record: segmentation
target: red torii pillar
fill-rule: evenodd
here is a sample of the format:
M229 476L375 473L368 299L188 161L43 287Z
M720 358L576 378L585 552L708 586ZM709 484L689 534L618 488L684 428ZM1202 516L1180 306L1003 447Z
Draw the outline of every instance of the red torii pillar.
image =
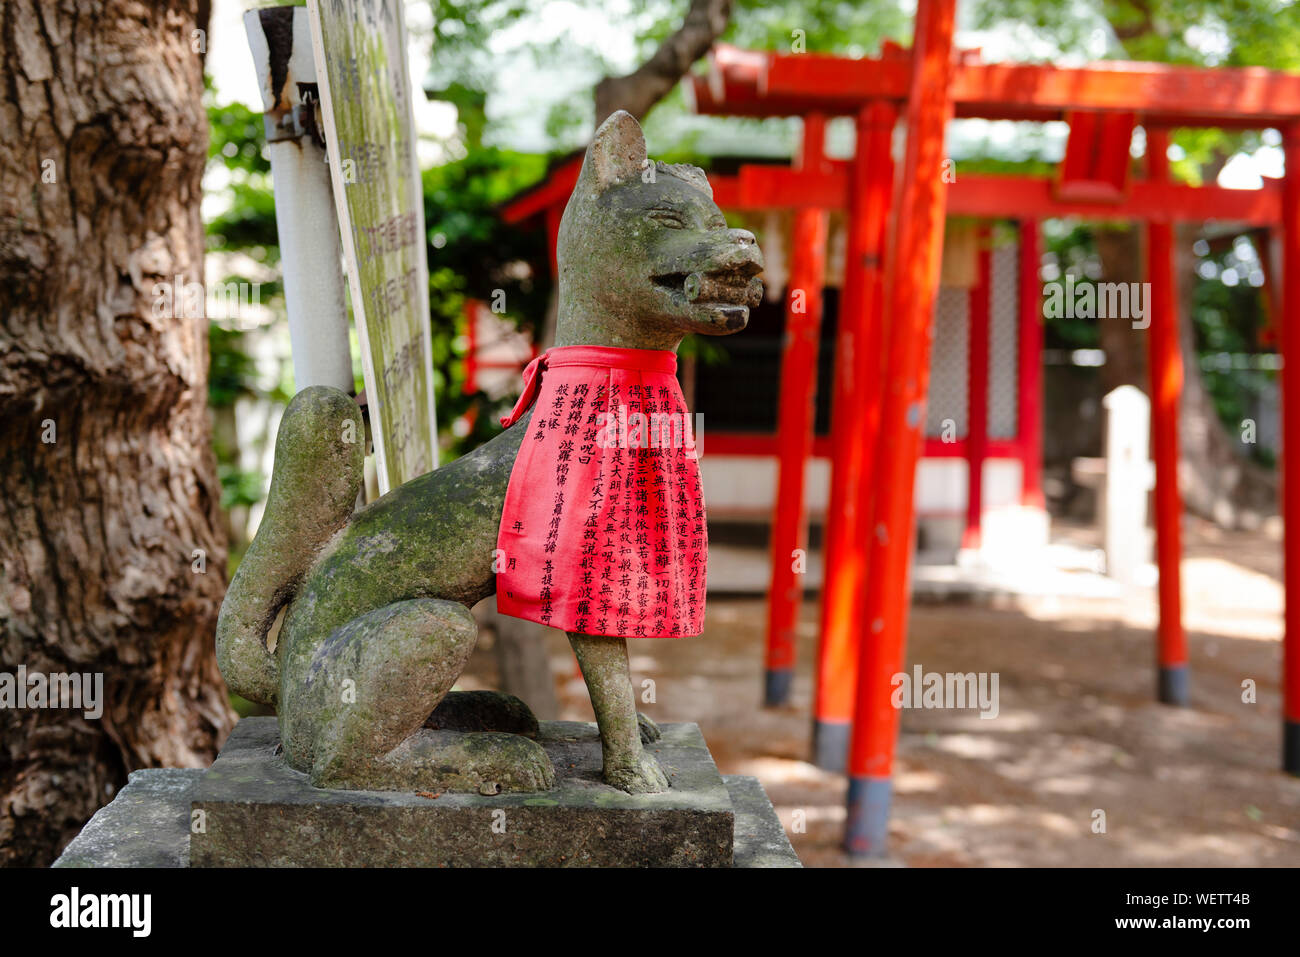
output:
M1300 376L1294 372L1300 369L1300 124L1294 123L1283 130L1285 158L1282 207L1283 257L1280 325L1283 356L1281 403L1283 435L1282 506L1285 533L1284 551L1285 620L1282 683L1283 701L1283 767L1286 772L1300 776Z
M1044 400L1042 384L1042 354L1044 334L1040 269L1040 249L1038 222L1024 219L1019 225L1019 292L1017 422L1022 464L1021 505L1041 509L1045 507L1041 476L1043 455L1042 432L1042 409Z
M977 281L968 293L968 318L967 447L968 489L967 516L962 545L966 549L979 549L982 542L983 469L988 449L988 428L990 360L991 288L992 256L990 247L991 232L985 224L977 232Z
M1178 413L1183 381L1177 310L1177 289L1173 272L1172 222L1158 221L1147 225L1147 272L1151 284L1149 356L1151 407L1151 442L1155 467L1154 511L1158 573L1158 701L1183 707L1189 704L1188 652L1181 616L1181 528L1182 506L1178 485ZM1168 180L1168 131L1149 127L1146 146L1148 176L1154 183Z
M766 707L787 705L792 688L796 654L797 626L807 559L807 517L805 503L805 476L812 445L819 337L822 318L829 213L823 209L800 207L795 213L778 409L778 481L771 540L771 575L769 592L765 695ZM825 117L817 113L805 116L800 169L820 172L824 160ZM795 550L804 552L797 567Z
M853 711L858 641L863 629L862 595L867 571L866 529L870 513L876 440L881 404L881 376L884 333L884 266L894 174L891 143L898 110L889 102L875 101L861 108L856 120L855 156L850 169L845 264L839 311L832 411L832 477L825 530L824 579L814 703L813 761L820 767L839 772L845 769Z
M946 197L942 174L946 125L952 112L951 83L954 67L955 0L918 0L907 118L907 147L895 220L895 243L890 262L889 296L891 324L878 443L875 496L869 538L869 568L865 607L868 628L861 635L855 717L850 748L845 847L853 855L882 856L886 853L894 751L900 714L893 704L893 675L902 671L910 592L910 573L914 534L914 482L923 439L933 324L933 309L942 251Z
M463 314L466 324L466 332L467 346L465 364L465 380L463 384L463 394L469 395L477 391L477 373L478 369L477 352L477 313L478 301L467 297L463 304Z

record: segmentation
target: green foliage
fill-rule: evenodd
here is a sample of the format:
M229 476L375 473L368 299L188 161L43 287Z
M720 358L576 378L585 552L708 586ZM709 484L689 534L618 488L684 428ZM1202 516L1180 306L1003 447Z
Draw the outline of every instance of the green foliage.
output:
M243 252L262 263L273 265L279 261L278 242L269 162L265 154L262 116L239 104L218 107L210 105L208 111L210 128L209 179L223 180L221 190L225 203L220 212L207 218L208 246L210 250L220 249Z
M1039 35L1055 43L1058 53L1077 52L1094 44L1100 29L1114 38L1109 54L1126 59L1219 66L1251 65L1293 70L1300 65L1300 9L1286 0L1078 0L1064 4L1058 0L978 0L973 4L976 25L984 30L1018 24L1033 26Z
M238 506L248 506L259 503L262 498L263 477L260 473L240 470L229 463L220 463L218 467L218 475L222 488L221 507L228 510Z
M231 408L238 398L256 395L257 391L254 386L256 371L254 363L243 349L243 334L239 331L227 329L215 323L209 323L209 405L214 408Z
M1057 0L974 0L975 24L986 30L1018 24L1034 26L1038 36L1057 48L1055 56L1096 51L1098 38L1105 37L1106 57L1216 67L1254 66L1287 70L1300 69L1300 5L1284 0L1079 0L1065 4ZM1207 168L1215 174L1233 152L1257 150L1260 136L1255 132L1179 129L1172 139L1186 154L1186 159L1173 163L1175 177L1200 186Z
M612 13L604 0L573 0L579 15L624 23L631 42L614 51L563 30L544 30L543 0L431 0L433 65L424 85L458 110L462 135L445 146L453 160L423 173L438 414L444 446L458 453L492 434L498 412L482 395L464 395L464 306L467 298L504 301L506 316L528 329L541 325L552 290L544 232L506 226L496 212L501 202L545 175L546 157L497 147L522 71L560 78L626 73L681 24L689 0L631 0ZM1300 66L1300 4L1268 0L973 0L976 27L1030 29L1050 42L1044 58L1081 53L1207 65ZM908 43L913 5L832 0L737 0L723 41L747 48L866 55L877 53L886 37ZM238 104L210 108L212 180L226 202L208 221L210 249L242 252L261 266L274 268L279 260L270 177L260 115ZM1258 347L1255 327L1262 314L1257 290L1245 283L1229 289L1217 277L1197 283L1195 317L1198 348L1208 353ZM1179 129L1173 175L1194 185L1211 179L1234 152L1259 148L1259 134ZM698 146L702 122L689 121L681 90L675 90L647 117L646 128L665 160L710 165ZM586 139L592 116L590 89L559 81L545 106L545 134L556 159ZM212 334L212 402L219 408L254 390L252 364L241 354L239 333L219 329ZM1053 166L1043 159L1041 127L1025 126L1014 156L1002 155L993 145L961 160L961 171L1047 175ZM1093 225L1066 222L1046 235L1046 251L1078 278L1099 278ZM794 128L787 120L712 119L707 128L736 131L735 142L793 138ZM1094 322L1064 318L1048 321L1047 344L1060 348L1095 348L1098 340ZM1241 370L1208 371L1205 377L1226 420L1237 413L1244 399L1230 395ZM682 351L709 363L725 353L711 342L688 340ZM467 436L452 437L451 424L469 413L475 429ZM262 279L264 293L278 298L280 285Z
M544 236L503 224L496 206L544 175L546 158L471 145L461 158L423 173L430 280L432 343L439 432L454 453L473 447L491 434L496 418L483 395L463 395L463 308L467 297L491 301L494 290L503 289L507 316L528 327L544 316L551 289ZM277 267L279 255L270 169L264 150L262 117L241 105L209 106L211 137L208 185L224 202L207 223L209 251L245 254L262 266ZM211 359L210 396L213 407L231 406L237 397L257 395L254 364L242 350L243 335L215 325L210 330ZM240 503L248 497L253 478L235 468L235 449L217 449L227 500ZM483 406L470 436L453 437L451 423L475 406ZM449 94L470 117L479 98L462 84L453 84ZM262 282L263 293L276 298L282 295L280 282ZM270 397L287 402L289 389L276 389Z
M275 266L280 261L269 164L264 153L261 116L238 104L219 107L209 102L210 147L205 187L208 198L225 200L217 213L206 218L207 248L210 253L228 253L248 257L262 269ZM213 321L208 324L209 348L209 405L219 414L231 416L237 399L260 396L256 365L245 349L245 333ZM263 476L239 468L240 452L219 428L213 439L224 509L255 504L262 499ZM282 300L282 282L237 274L226 277L226 281L260 282L259 299L273 307ZM267 396L286 403L290 395L285 383L279 383Z
M433 65L425 82L426 89L439 91L438 98L458 103L468 89L482 92L485 113L507 126L523 72L547 73L561 78L543 109L545 134L552 149L569 149L584 143L595 117L591 89L602 76L625 74L650 57L660 43L683 24L689 0L633 0L613 10L605 0L572 0L559 15L577 10L576 18L625 25L632 43L617 45L617 52L575 31L547 28L544 0L429 0L433 16ZM738 0L720 41L748 48L861 55L877 52L884 39L906 40L911 30L911 15L898 0L864 3L853 0ZM654 127L661 114L679 120L687 114L684 100L676 90L653 109L647 123ZM476 118L462 113L469 143ZM720 118L709 121L723 128L738 121ZM586 84L567 82L573 76L586 77Z
M263 127L263 117L242 104L234 103L220 107L210 106L209 111L210 135L209 160L220 160L229 171L240 170L247 174L257 174L270 175L270 165L262 149Z
M430 275L431 320L439 422L444 442L456 455L473 448L500 429L495 423L503 410L489 402L481 392L466 396L464 372L465 344L463 336L465 303L468 298L505 306L502 315L537 335L548 304L552 287L545 234L504 224L498 212L498 205L545 175L545 158L480 146L458 160L424 171L423 180ZM472 411L473 429L465 436L452 436L451 423Z
M806 53L825 52L853 56L870 55L879 52L881 41L891 37L899 42L908 42L912 27L912 15L895 2L856 2L852 0L804 0L800 2L766 2L762 0L738 0L730 26L723 39L740 47L791 52L796 41L802 39Z
M1089 0L1061 4L1056 0L975 0L975 21L983 29L1026 23L1055 45L1057 54L1095 52L1102 38L1107 56L1212 67L1254 66L1290 70L1300 68L1300 4L1284 0ZM1198 242L1198 279L1193 290L1192 323L1203 379L1223 423L1235 431L1243 418L1252 415L1260 393L1276 373L1242 364L1249 355L1269 351L1259 337L1265 314L1258 284L1262 279L1254 249L1245 237L1229 238L1213 247ZM1241 132L1212 129L1178 129L1171 138L1176 149L1171 164L1173 178L1198 186L1213 181L1232 154L1259 150L1264 138L1258 131ZM1077 227L1049 242L1049 250L1064 260L1086 256L1091 227ZM1059 319L1048 326L1048 341L1082 344L1088 337L1087 323ZM1257 458L1269 465L1270 454L1255 446Z

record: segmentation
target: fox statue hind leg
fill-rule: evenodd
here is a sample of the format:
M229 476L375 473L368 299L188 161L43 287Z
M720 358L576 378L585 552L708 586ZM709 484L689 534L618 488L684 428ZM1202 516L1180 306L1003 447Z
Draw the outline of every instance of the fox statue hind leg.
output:
M423 727L460 674L474 646L478 627L463 603L433 599L417 599L394 603L361 616L334 631L316 650L305 679L287 688L282 729L286 753L292 762L307 767L314 786L350 789L461 791L529 791L547 789L554 784L554 771L542 746L520 735L489 732L465 733Z
M363 477L363 423L356 402L339 390L313 386L295 396L281 421L268 506L257 534L231 584L217 627L217 658L230 688L245 698L277 706L284 755L290 766L308 773L316 786L349 789L420 790L536 790L551 787L555 775L543 748L524 737L487 730L469 734L452 731L465 708L440 708L473 648L478 630L464 602L428 596L429 582L408 581L389 583L410 598L378 601L374 608L356 607L340 624L330 623L323 597L344 584L338 579L320 580L323 560L336 549L341 534L354 532L354 510ZM478 722L485 728L496 724L536 732L536 722L520 701L475 701ZM286 614L275 651L267 649L267 633L281 608ZM441 730L423 727L437 711L441 714ZM339 574L367 577L354 567Z

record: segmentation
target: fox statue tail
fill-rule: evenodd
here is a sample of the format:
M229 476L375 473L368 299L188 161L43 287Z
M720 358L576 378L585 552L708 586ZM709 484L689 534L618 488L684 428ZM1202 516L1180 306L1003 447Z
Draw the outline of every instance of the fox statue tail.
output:
M300 391L289 404L278 429L273 472L266 508L257 533L233 576L219 615L216 632L216 651L219 668L231 691L251 701L275 705L279 690L278 657L267 649L266 637L278 613L291 599L322 546L349 521L363 483L364 429L360 409L349 395L332 387L314 386Z

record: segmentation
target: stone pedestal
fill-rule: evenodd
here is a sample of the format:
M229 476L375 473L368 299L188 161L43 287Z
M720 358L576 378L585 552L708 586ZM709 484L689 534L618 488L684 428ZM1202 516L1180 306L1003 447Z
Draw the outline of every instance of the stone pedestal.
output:
M651 746L673 785L666 794L631 796L605 785L599 779L600 750L594 724L543 721L539 738L557 770L557 786L548 792L492 796L313 789L304 775L287 767L279 755L275 719L255 718L242 721L209 771L163 770L137 771L112 804L99 811L54 866L688 866L800 866L770 803L756 778L720 777L696 724L663 724L663 739Z

